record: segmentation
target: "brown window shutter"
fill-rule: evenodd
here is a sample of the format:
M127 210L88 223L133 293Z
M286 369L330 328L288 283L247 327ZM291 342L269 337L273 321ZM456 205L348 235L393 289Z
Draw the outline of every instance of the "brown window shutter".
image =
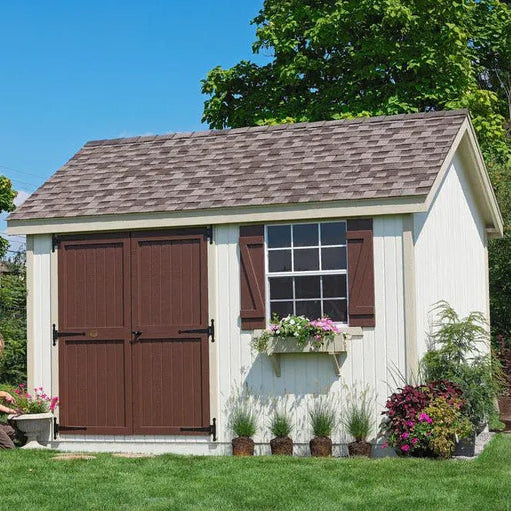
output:
M348 275L349 289L349 304L348 308L349 320L349 326L375 326L374 268L373 243L373 219L354 219L347 222Z
M240 273L241 295L241 327L246 330L259 329L263 329L266 327L265 306L265 262L264 239L264 225L249 225L240 227L240 235L239 239L240 251Z

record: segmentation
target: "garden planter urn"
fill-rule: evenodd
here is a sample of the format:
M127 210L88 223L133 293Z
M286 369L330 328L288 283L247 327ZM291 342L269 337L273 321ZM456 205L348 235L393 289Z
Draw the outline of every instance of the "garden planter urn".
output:
M48 428L53 417L53 413L39 413L37 414L24 414L17 416L11 416L9 417L15 424L18 429L23 432L27 439L26 443L21 449L39 449L46 448L37 441L38 436Z
M364 441L354 441L348 444L348 452L350 457L356 456L371 457L372 446L371 443Z
M254 455L254 441L249 437L237 437L232 440L232 448L234 456L250 456Z
M315 437L309 442L310 448L311 456L316 457L328 457L332 455L332 440L328 437L321 436L319 437Z
M273 438L270 442L271 451L272 455L284 455L293 456L293 441L290 437L286 436L287 437L277 437Z

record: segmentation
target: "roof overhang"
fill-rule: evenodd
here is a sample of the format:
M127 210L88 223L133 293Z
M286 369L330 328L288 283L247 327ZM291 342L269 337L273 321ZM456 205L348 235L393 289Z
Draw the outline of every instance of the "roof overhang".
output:
M121 214L22 220L7 220L9 234L57 234L87 232L165 228L242 223L291 221L298 220L318 219L405 214L427 211L426 196L422 196L391 198L299 203L278 205L217 208L202 210Z
M460 128L425 201L426 209L429 209L438 192L447 172L451 166L454 156L458 152L465 163L468 181L475 192L474 196L484 220L488 237L493 238L499 238L503 236L503 219L500 210L478 142L474 129L469 117L467 117Z

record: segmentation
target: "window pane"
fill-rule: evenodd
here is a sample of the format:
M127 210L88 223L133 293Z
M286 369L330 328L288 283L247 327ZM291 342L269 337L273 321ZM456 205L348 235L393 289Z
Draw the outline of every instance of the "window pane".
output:
M321 250L322 254L322 270L346 269L346 247L336 247L334 248L324 248Z
M268 252L269 266L269 272L291 271L291 250L277 250Z
M318 249L294 249L294 271L304 271L319 270L319 258Z
M303 301L297 300L296 303L296 315L303 315L312 320L316 319L321 317L321 309L320 300Z
M345 323L347 322L347 304L346 300L323 300L323 313L327 316L334 321L337 321Z
M293 226L293 246L318 246L318 224L298 224Z
M270 300L279 299L293 299L293 281L291 277L281 277L277 278L270 278Z
M267 226L267 244L269 248L287 247L291 247L291 226L289 225L277 226Z
M329 275L322 277L323 283L323 297L327 298L332 297L346 297L346 275Z
M295 277L295 296L297 299L302 298L320 298L320 276L306 276L304 277Z
M346 226L345 222L336 222L332 223L321 223L321 245L344 245L346 242Z
M284 302L270 302L271 317L273 318L273 315L276 314L281 318L282 318L288 315L293 314L293 301L286 301Z

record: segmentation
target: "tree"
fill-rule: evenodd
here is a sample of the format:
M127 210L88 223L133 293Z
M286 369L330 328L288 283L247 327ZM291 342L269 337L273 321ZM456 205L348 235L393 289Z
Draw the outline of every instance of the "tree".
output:
M17 194L12 188L12 184L10 180L6 177L0 175L0 213L5 212L10 212L15 209L14 200ZM0 236L0 259L5 256L9 245L8 241L4 238Z
M7 264L8 271L0 277L0 333L3 337L5 345L3 353L0 359L0 382L14 385L26 380L26 282L25 259L24 254L19 254Z
M253 52L268 54L269 62L263 66L244 60L229 69L213 68L202 82L202 92L207 95L202 120L212 128L237 127L288 122L325 120L370 115L405 113L465 107L469 109L505 217L506 235L504 240L492 240L490 244L490 287L493 333L511 337L511 144L511 2L499 0L327 0L265 0L262 9L252 22L257 28Z

